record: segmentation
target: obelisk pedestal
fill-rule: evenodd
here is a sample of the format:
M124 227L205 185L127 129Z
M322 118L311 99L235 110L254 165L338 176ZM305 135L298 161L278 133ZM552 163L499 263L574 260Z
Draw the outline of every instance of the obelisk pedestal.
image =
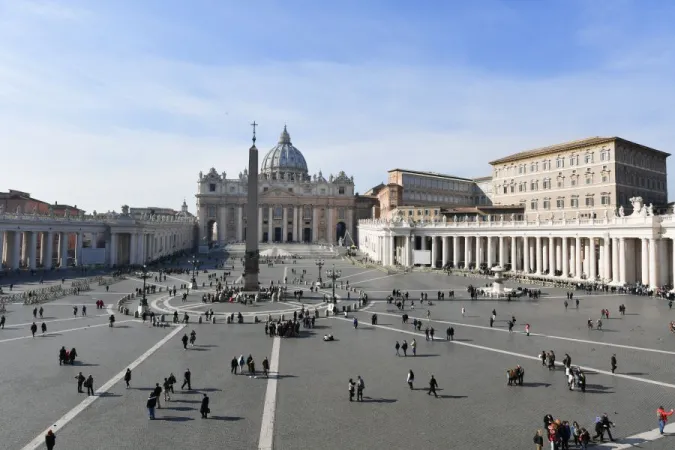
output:
M249 150L248 191L246 210L246 240L244 270L244 292L259 292L259 286L258 278L259 270L258 226L258 151L255 145L255 124L254 127L253 145Z

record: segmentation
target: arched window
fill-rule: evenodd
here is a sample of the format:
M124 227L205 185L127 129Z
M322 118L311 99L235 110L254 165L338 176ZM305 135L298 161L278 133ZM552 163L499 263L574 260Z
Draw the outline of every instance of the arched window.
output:
M278 219L282 218L283 210L284 209L280 206L275 206L273 209L273 217L274 219Z

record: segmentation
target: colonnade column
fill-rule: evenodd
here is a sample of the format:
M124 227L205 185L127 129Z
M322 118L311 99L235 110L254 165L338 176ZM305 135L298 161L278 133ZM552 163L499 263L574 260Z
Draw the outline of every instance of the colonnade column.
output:
M581 247L581 237L576 237L575 248L575 278L580 279L582 275L582 270Z
M603 267L603 275L602 275L606 283L612 278L611 273L611 242L609 236L606 235L603 239L604 250Z
M29 268L33 270L37 268L37 238L38 232L34 231L30 233L29 252Z
M499 236L499 264L503 269L506 264L505 245L505 240L504 236Z
M536 260L536 274L541 276L542 272L542 256L543 258L542 249L542 239L539 235L536 238L536 252L535 256Z
M459 236L453 236L453 267L457 269L459 262Z
M510 238L511 260L511 271L514 272L518 270L517 249L517 237L513 236Z
M613 282L618 283L620 278L619 276L620 272L619 265L619 238L612 238L612 272L611 277Z
M548 268L549 272L549 276L555 276L556 269L555 244L555 238L549 237L548 253L549 259L549 266Z
M625 238L621 237L619 243L619 281L622 285L626 283L627 276L626 253L626 243Z
M238 207L237 218L237 241L239 242L243 241L243 205L239 205Z
M641 283L645 285L649 284L650 282L649 278L650 262L649 254L648 241L646 238L642 238L641 241Z
M479 269L482 261L481 248L482 242L482 237L480 236L476 236L475 239L476 240L475 245L475 257L476 269Z
M523 240L523 253L524 265L523 270L527 275L530 271L530 260L529 241L529 237L524 235Z
M486 258L487 268L489 269L492 267L494 254L493 253L493 244L494 244L493 240L491 236L487 236L486 239Z
M671 285L672 283L675 287L675 239L671 239L672 249L672 264L671 268L673 273L672 274L672 280Z
M60 235L60 243L59 241L60 251L59 255L60 263L60 267L63 268L67 267L68 249L68 233L62 232Z
M405 267L409 267L410 263L409 264L410 246L410 239L412 239L408 236L404 236L404 254L402 258L402 265Z
M589 238L589 253L587 257L589 258L589 276L592 281L597 280L597 268L596 249L595 238Z
M49 231L45 233L44 245L45 249L43 254L44 258L42 261L43 268L47 270L51 269L53 265L53 252L54 238L53 240L54 235L52 231Z
M4 241L5 231L0 229L0 268L1 268L4 261Z
M16 269L20 268L21 246L21 232L17 231L12 232L13 238L12 249L13 247L11 262L11 268Z
M437 255L437 239L435 236L431 236L431 267L434 268L436 267Z
M568 256L569 249L568 244L567 237L562 237L561 240L562 254L561 259L562 257L562 278L569 278L569 254Z
M469 268L470 260L469 262L470 256L470 245L471 245L469 236L464 236L464 269L468 269Z
M392 234L393 235L389 237L389 247L388 252L389 264L393 266L396 262L396 257L395 259L396 253L395 236Z
M440 239L442 239L442 268L446 266L448 262L449 257L449 253L450 237L448 236L444 236Z
M659 279L658 274L659 270L657 266L658 248L657 243L658 241L654 238L649 239L649 284L652 289L656 289L659 284Z

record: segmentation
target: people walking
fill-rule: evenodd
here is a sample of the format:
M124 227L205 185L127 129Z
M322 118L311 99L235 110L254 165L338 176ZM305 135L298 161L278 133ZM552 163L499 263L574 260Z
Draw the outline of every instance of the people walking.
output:
M208 413L210 413L209 404L209 400L210 400L207 394L205 392L201 401L200 411L201 415L201 418L205 419L208 418Z
M45 323L44 322L41 325L41 329L43 337L47 331L47 327Z
M433 393L436 398L438 398L436 391L437 386L438 388L438 384L433 374L432 374L430 379L429 382L429 386L428 395L430 395Z
M169 402L171 399L170 392L172 389L172 384L169 380L169 378L164 378L163 387L164 398L165 402Z
M668 418L668 417L672 415L674 411L672 408L669 412L666 412L663 406L659 406L657 410L657 415L659 430L660 434L663 435L665 426L667 424Z
M132 375L130 367L129 369L128 367L124 376L124 380L126 384L126 385L127 390L130 386L131 377Z
M0 317L0 329L4 329L5 328L6 318L4 314Z
M613 354L610 361L611 367L611 372L614 374L617 367L617 359L615 354Z
M453 327L449 327L446 332L447 334L447 340L454 340L454 329Z
M403 344L401 346L401 350L403 351L404 355L404 357L407 357L407 354L408 344L406 340L403 340Z
M398 341L396 341L395 346L395 348L396 356L400 356L399 349L400 349L400 345Z
M181 338L183 344L184 350L187 350L188 341L188 337L187 334L183 334L185 335Z
M33 339L35 337L35 333L36 333L38 328L35 322L33 322L30 328L32 335Z
M231 361L231 373L236 375L237 373L237 369L239 365L238 359L235 356Z
M414 389L413 385L415 376L413 371L411 370L410 369L407 375L407 383L411 391L412 390Z
M184 380L182 384L181 389L185 390L184 389L187 384L188 390L192 390L191 385L191 373L189 368L185 371L184 376Z
M156 385L153 391L153 393L156 398L157 404L157 408L160 409L161 409L160 397L162 392L162 388L159 383L156 383Z
M417 340L413 339L410 344L413 354L413 356L416 356L416 348L417 346L416 341Z
M355 388L356 386L353 380L350 377L348 386L349 396L349 400L350 402L353 401L355 392Z
M74 377L77 381L77 385L78 393L84 393L84 391L82 389L83 385L86 380L86 379L82 373L81 371L78 375Z
M47 450L51 450L54 448L55 444L55 435L52 430L49 430L46 435L45 438L45 443Z
M357 401L363 401L363 392L365 388L365 384L363 379L359 376L361 375L357 376Z
M240 374L243 374L244 364L245 366L245 360L242 354L239 358Z
M84 384L87 389L87 393L88 397L89 395L93 396L95 394L94 389L94 380L92 375L90 374L86 380Z
M270 376L269 375L269 361L267 357L265 357L262 362L263 371L263 375L266 377Z
M148 411L149 419L154 421L155 417L155 407L157 403L157 399L155 396L154 392L155 391L151 392L149 397L146 403L146 406Z

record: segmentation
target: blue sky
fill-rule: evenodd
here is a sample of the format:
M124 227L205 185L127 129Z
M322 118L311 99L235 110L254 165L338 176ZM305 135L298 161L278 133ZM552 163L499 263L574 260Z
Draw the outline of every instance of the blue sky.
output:
M521 150L596 135L616 135L672 153L675 140L675 3L667 1L590 0L434 1L260 1L255 2L147 0L85 1L0 0L0 151L7 164L0 180L0 189L22 189L43 200L75 204L89 211L119 209L120 205L179 207L184 197L193 212L197 174L212 167L234 176L245 167L252 119L260 124L258 146L263 152L274 145L285 122L313 172L334 173L343 170L354 177L360 192L386 179L386 170L396 167L445 172L461 176L482 176L491 173L488 161ZM671 176L670 193L675 186L675 177Z

